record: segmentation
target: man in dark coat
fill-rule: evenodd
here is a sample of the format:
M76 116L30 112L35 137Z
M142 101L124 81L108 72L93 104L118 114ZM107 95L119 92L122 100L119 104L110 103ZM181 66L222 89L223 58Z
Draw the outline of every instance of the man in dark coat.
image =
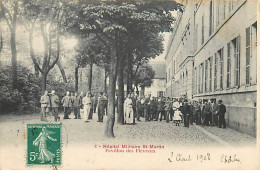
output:
M100 97L98 99L98 106L97 104L98 110L98 122L103 122L103 118L105 113L105 111L107 104L107 99L103 94L103 92L100 92Z
M201 108L199 103L196 101L195 100L193 105L194 111L194 118L196 122L197 125L201 124L201 118L200 120L201 116L200 118L201 110Z
M160 121L162 121L162 117L164 116L164 110L165 104L163 100L163 98L159 98L158 103L158 114L156 120L157 121L159 117Z
M208 126L212 123L211 122L212 108L210 102L208 102L206 101L204 105L202 111L203 109L204 120L205 118L204 122L204 125Z
M150 97L149 97L145 99L144 106L144 113L145 121L151 121L149 120L150 114Z
M78 119L80 116L80 112L81 100L80 95L79 97L77 93L75 93L75 96L73 98L73 106L75 118L73 119Z
M219 127L220 129L223 125L223 128L226 128L225 116L226 110L226 106L224 105L222 100L219 100L218 103L219 104L217 113L219 117Z
M150 113L149 120L154 120L155 118L157 107L157 105L154 97L153 96L150 102Z
M184 103L182 110L182 113L184 117L184 127L189 127L189 120L190 116L192 113L192 111L190 105L188 104L188 100L186 99L185 98Z

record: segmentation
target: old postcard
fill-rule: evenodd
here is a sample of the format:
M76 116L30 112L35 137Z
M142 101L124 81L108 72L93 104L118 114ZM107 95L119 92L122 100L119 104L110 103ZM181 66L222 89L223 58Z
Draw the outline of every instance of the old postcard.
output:
M259 127L257 82L259 65L258 27L260 5L257 0L117 0L110 1L37 0L1 0L0 6L0 170L161 170L198 169L219 170L260 169Z

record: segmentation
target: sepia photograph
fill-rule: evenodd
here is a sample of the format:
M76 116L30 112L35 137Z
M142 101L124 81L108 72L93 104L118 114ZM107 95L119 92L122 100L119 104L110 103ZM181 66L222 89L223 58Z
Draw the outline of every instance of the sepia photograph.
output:
M260 3L256 0L43 0L0 0L0 170L183 170L206 170L219 170L260 169L260 153L257 106L258 50L257 42L258 38L257 23L259 19Z

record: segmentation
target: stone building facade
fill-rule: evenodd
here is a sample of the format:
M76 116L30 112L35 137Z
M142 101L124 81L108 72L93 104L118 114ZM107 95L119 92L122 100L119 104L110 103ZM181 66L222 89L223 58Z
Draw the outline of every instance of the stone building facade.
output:
M226 119L228 126L237 130L251 135L256 137L256 117L257 111L256 107L257 93L257 1L243 0L204 0L192 1L182 0L185 7L184 13L178 12L178 17L171 37L169 43L166 58L167 81L166 88L166 95L174 97L186 96L189 99L211 99L222 100L227 107Z

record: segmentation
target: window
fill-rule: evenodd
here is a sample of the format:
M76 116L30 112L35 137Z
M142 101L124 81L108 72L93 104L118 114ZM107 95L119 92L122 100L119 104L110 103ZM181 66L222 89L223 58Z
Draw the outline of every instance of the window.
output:
M231 63L230 48L230 43L228 43L227 48L227 88L231 87L230 86L231 80L231 72L230 74L231 68Z
M228 9L229 12L233 10L233 0L229 0Z
M219 18L220 14L219 12L220 12L219 8L220 4L220 0L217 0L216 5L216 26L220 25L219 24L219 19L220 17Z
M198 93L201 93L201 89L200 85L201 81L201 64L199 67L198 80Z
M246 83L247 85L250 84L250 69L251 53L250 49L251 45L251 27L250 27L246 29Z
M204 65L202 62L201 67L201 93L203 93L203 87L204 79L203 81L204 75Z
M216 52L215 54L215 62L214 67L215 65L214 70L214 90L218 89L217 88L217 78L218 66L218 62L217 64L218 60Z
M218 51L220 59L219 58L220 70L220 89L223 89L223 74L224 68L223 64L224 66L223 61L223 47L222 49Z
M168 81L170 81L170 67L168 70Z
M212 89L212 61L213 57L210 57L209 60L209 90L211 93Z
M173 73L174 75L176 71L175 68L175 59L173 62Z
M202 35L201 44L204 44L204 13L202 16Z
M157 93L157 97L163 97L164 96L164 92L162 91L158 91Z
M213 4L212 0L210 1L209 14L209 37L212 33L213 31Z
M205 64L205 92L207 92L207 86L208 72L208 62L206 59Z
M195 75L195 93L197 93L197 68L194 69Z
M195 48L195 52L197 50L199 42L198 44L198 23L195 28L195 36L194 34L195 40L195 47L194 45Z
M235 86L239 86L240 84L240 36L238 36L238 37L232 40L232 42L234 46L234 53L235 65L235 69L234 74L235 80L234 82Z

